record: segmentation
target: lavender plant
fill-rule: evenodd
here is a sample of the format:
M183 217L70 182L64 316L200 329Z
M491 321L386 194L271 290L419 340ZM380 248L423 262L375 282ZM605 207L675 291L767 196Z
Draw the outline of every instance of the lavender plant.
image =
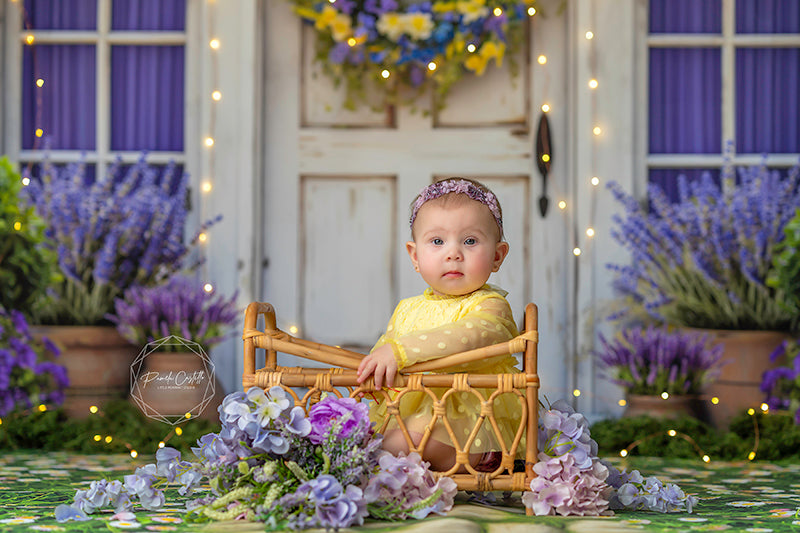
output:
M64 400L64 390L69 384L66 369L54 361L60 354L60 350L46 338L34 339L24 316L18 311L13 310L8 312L0 307L0 416L4 416L16 410L24 410L40 404L51 404L60 405Z
M670 331L665 327L648 326L625 329L615 339L607 340L601 333L599 337L602 349L595 354L611 381L625 388L629 394L656 395L666 392L672 395L699 394L706 384L714 380L719 375L722 364L723 345L713 344L708 336L689 332Z
M115 314L110 314L106 317L116 325L120 334L134 345L141 346L158 339L174 335L196 342L207 350L223 340L227 330L239 321L239 313L236 307L237 292L229 300L214 291L207 292L199 280L180 274L176 274L169 278L165 284L151 287L134 286L126 290L121 298L117 298L114 303ZM164 344L162 350L180 350L181 345Z
M800 167L796 166L784 175L777 171L769 171L763 161L759 166L738 169L738 180L735 169L728 163L723 168L721 185L716 184L707 173L698 182L689 183L683 176L678 179L679 201L671 204L663 190L652 184L649 189L650 210L644 207L615 183L608 184L614 196L624 207L624 215L613 217L616 227L611 234L631 255L631 264L608 264L615 276L615 288L634 306L641 308L655 320L681 326L722 329L793 330L798 326L798 314L789 311L785 304L787 295L783 290L770 287L766 283L777 246L784 238L784 229L800 204Z
M119 159L102 179L91 179L87 174L86 163L81 163L58 167L48 162L43 163L40 178L32 177L27 192L30 200L47 225L46 236L53 241L64 280L52 288L52 298L37 307L35 317L40 323L90 325L103 323L114 308L114 299L130 287L156 284L185 267L191 247L183 243L187 212L185 204L187 176L176 171L175 164L170 164L161 172L155 167L147 165L144 154L137 163L125 169Z
M795 341L785 341L776 351L771 354L770 359L773 363L780 359L785 359L788 364L765 371L760 388L766 395L766 402L771 410L787 410L794 411L794 421L796 425L800 425L800 342Z

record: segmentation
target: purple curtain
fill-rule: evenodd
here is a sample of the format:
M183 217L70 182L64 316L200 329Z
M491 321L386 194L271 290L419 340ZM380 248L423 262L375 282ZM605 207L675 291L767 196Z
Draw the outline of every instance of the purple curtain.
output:
M22 100L22 149L31 149L42 144L35 136L35 130L40 127L49 140L51 149L93 150L95 146L95 120L96 116L95 97L95 68L96 58L94 45L37 45L23 47ZM37 98L41 99L41 122L37 124ZM45 81L41 88L36 85L37 78Z
M796 0L736 0L736 33L800 33L800 3Z
M652 0L650 4L649 17L649 33L721 33L721 19L720 14L721 0Z
M111 109L99 111L109 113L111 122L110 145L112 150L144 150L183 151L184 97L184 46L111 46ZM34 148L36 127L41 127L49 138L53 149L95 150L96 81L95 52L94 45L40 45L24 46L22 86L22 144L25 149ZM112 0L112 31L181 31L185 30L186 0ZM97 26L97 0L24 0L27 18L34 29L63 30L94 30ZM37 125L37 98L41 99L41 122ZM36 87L35 80L41 78L45 80L43 88Z

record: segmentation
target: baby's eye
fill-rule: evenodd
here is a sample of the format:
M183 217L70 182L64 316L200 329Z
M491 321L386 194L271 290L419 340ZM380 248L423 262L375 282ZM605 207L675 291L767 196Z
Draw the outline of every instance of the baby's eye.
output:
M466 239L465 238L464 244L468 246L474 245L477 243L477 239L471 237Z
M443 239L439 238L433 238L431 241L433 245L440 246L444 244L444 243Z

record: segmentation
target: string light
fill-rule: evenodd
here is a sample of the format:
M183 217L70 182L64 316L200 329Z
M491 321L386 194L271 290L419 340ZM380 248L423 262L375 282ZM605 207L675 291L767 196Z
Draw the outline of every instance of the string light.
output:
M665 391L661 393L661 397L663 400L667 400L669 397L669 396L668 392Z
M496 17L500 17L502 14L503 13L501 8L499 7L495 7L493 11L493 13Z
M217 90L214 90L211 95L213 100L216 101L220 101L222 97L222 95L221 91Z
M567 205L567 203L563 200L562 200L558 202L558 205L559 209L563 210L566 209Z
M471 43L469 43L466 48L468 52L473 53L475 52L477 48L476 48L475 44Z
M212 49L217 50L220 48L220 43L219 39L215 38L214 38L209 41L209 45Z
M92 414L96 414L99 410L98 406L94 405L93 405L89 407L89 412Z
M596 79L591 79L590 81L589 79L588 85L591 89L595 89L597 88L599 83L598 82Z
M715 396L711 398L711 403L715 405L719 404L720 402L719 398Z
M165 445L166 445L164 441L160 441L158 444L158 448L160 449L165 447Z
M213 287L211 283L206 283L203 288L208 293L209 293L213 291Z
M214 146L215 142L213 138L209 136L210 137L206 137L204 141L205 146L210 148L210 147Z
M107 435L104 440L107 444L112 442L113 438L111 437L113 436Z
M202 192L207 193L211 191L212 189L212 185L209 181L205 181L201 186L201 188Z
M595 126L592 131L595 136L599 136L602 132L601 128L599 126Z
M198 235L198 241L201 242L205 243L207 240L207 234L204 232L203 232Z
M13 225L14 230L19 231L22 229L22 223L19 221L15 221Z
M98 434L97 434L93 436L94 441L98 442L102 440L102 436Z
M41 404L38 406L38 410L41 412L43 412L47 411L47 406L43 404Z
M585 33L585 37L588 41L589 40L593 39L594 35L592 31L588 31Z
M574 247L572 252L575 257L580 256L582 252L580 248L578 247Z
M30 184L30 180L29 177L25 176L27 177L23 177L21 181L22 181L23 186L27 186Z
M749 416L750 414L752 417L755 413L755 410L753 408L749 408L747 412Z
M582 392L578 389L574 389L572 394L573 394L574 397L580 397L581 393Z
M43 129L39 128L38 127L35 131L35 136L41 138L43 135Z
M625 457L628 455L628 450L624 449L619 452L619 455L624 458Z
M589 237L593 237L595 234L595 230L591 227L590 227L586 229L586 235Z
M752 461L755 459L756 455L757 454L753 451L750 451L748 455L748 460Z
M618 401L618 405L621 407L625 407L627 404L626 400L625 399L621 399Z
M176 427L175 430L175 434L179 436L182 435L183 429L179 427Z
M135 450L131 450L130 452L130 456L133 458L137 458L138 456L138 452Z
M543 65L547 63L547 57L544 55L539 55L537 59L537 62L541 65Z
M536 13L536 9L533 7L529 7L527 12L529 16L534 16Z
M769 407L768 404L764 403L762 403L760 407L762 411L762 412L766 413L769 411Z
M383 79L388 79L390 76L390 71L385 69L383 71L382 69L381 75Z
M548 104L544 104L541 106L541 110L545 113L547 113L550 111L550 107Z
M43 87L45 82L44 79L40 78L39 77L36 81L36 86L40 88L42 88Z
M34 36L31 34L27 34L25 38L26 43L29 45L33 45L33 44L35 40Z
M288 328L290 333L293 335L295 335L297 334L299 330L297 326L293 325Z
M543 162L548 162L550 161L550 157L549 154L543 154L541 158Z
M677 434L677 432L673 429L669 429L667 433L670 437L675 437Z
M709 463L710 461L710 457L707 455L703 455L702 459L704 462Z
M597 176L593 176L590 181L593 186L595 186L599 185L600 180L599 179Z
M436 63L432 61L428 63L427 67L429 71L435 71L437 67Z

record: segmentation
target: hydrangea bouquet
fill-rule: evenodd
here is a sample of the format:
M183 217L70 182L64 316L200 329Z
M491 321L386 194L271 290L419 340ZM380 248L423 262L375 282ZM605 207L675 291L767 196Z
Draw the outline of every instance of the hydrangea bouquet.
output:
M185 267L190 249L184 242L187 176L171 164L163 169L148 165L143 154L137 163L125 168L119 160L109 169L106 176L96 179L89 176L87 166L83 163L59 167L45 161L38 177L31 177L27 193L37 212L47 226L46 235L54 244L64 281L52 288L53 296L35 310L35 318L42 324L93 325L104 323L107 315L114 312L114 299L131 286L156 284Z
M50 403L61 404L64 399L64 390L69 384L66 369L53 360L59 356L60 350L45 337L38 339L33 339L26 320L20 312L13 310L9 312L0 307L0 416L5 416L13 411Z
M717 329L744 329L789 331L797 329L800 316L786 305L787 293L768 285L774 255L784 237L784 229L800 204L800 167L795 167L784 175L777 171L771 171L763 164L755 167L738 169L738 178L730 163L723 168L721 185L706 174L698 181L690 183L683 177L678 179L679 200L673 204L659 187L651 185L648 196L649 208L642 205L614 182L608 186L624 208L624 216L615 215L612 235L631 255L631 264L608 266L616 275L615 286L628 301L657 321L680 326Z
M721 371L724 346L712 343L708 335L689 332L670 331L665 327L633 327L622 331L620 335L609 341L600 333L601 349L596 354L609 379L624 388L629 394L648 395L658 395L664 392L675 395L700 394L706 384L714 380Z
M317 30L316 59L337 85L344 83L347 96L345 107L352 108L364 101L369 87L387 95L397 85L418 89L430 84L435 86L440 102L454 83L467 71L481 76L492 59L500 66L507 51L516 49L523 40L523 29L527 19L535 13L534 0L472 0L407 2L399 0L291 0L298 15Z
M164 487L172 483L180 485L179 494L189 495L206 479L212 491L188 502L189 518L200 521L238 518L265 522L269 529L341 528L362 524L367 516L385 519L423 518L431 513L443 513L451 508L456 491L455 483L449 477L436 480L417 454L396 457L380 450L381 438L373 433L366 404L352 399L329 395L310 408L307 416L301 407L292 407L290 397L278 386L266 391L253 386L247 393L237 392L227 395L220 408L221 432L204 435L193 450L196 462L182 460L179 451L164 447L156 453L156 463L141 467L122 481L95 480L88 489L77 491L72 506L62 505L55 510L59 521L88 519L88 514L109 506L121 512L131 509L136 499L144 509L159 509L165 504Z
M223 340L228 329L239 322L239 313L236 307L237 292L229 300L213 291L207 292L200 281L180 274L171 277L165 284L152 287L132 287L125 291L123 297L115 300L115 314L107 317L117 328L121 335L135 345L142 346L157 339L174 335L197 342L206 350ZM161 348L177 350L182 349L181 345L165 344Z
M144 509L157 510L165 505L164 487L177 484L179 494L191 496L205 480L211 488L187 503L188 518L196 521L242 519L264 522L268 530L317 528L336 529L362 524L367 517L382 520L421 519L432 513L442 514L452 508L457 488L450 477L436 479L417 453L396 457L381 449L382 436L373 433L366 403L329 395L310 408L307 415L300 406L292 407L290 397L278 386L266 391L254 386L247 393L237 392L228 395L219 408L222 427L219 433L209 433L199 439L194 463L182 459L179 451L165 447L156 452L156 463L143 466L121 480L100 480L77 492L72 505L59 505L54 512L59 521L92 519L87 515L108 507L127 513L137 500ZM591 439L587 420L561 400L540 416L538 475L523 496L523 503L537 514L588 515L610 514L610 509L647 509L663 512L692 509L696 501L673 485L664 486L655 478L644 481L637 471L627 474L597 459L597 444Z

